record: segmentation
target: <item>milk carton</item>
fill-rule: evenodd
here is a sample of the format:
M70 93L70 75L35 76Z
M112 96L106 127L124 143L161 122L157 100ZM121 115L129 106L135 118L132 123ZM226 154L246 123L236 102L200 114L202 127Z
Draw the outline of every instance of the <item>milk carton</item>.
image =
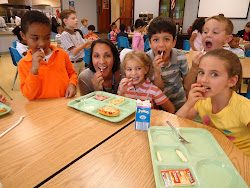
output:
M138 130L148 130L148 129L150 126L150 121L151 109L151 105L150 101L142 101L138 99L137 102L136 114L135 123L135 129Z

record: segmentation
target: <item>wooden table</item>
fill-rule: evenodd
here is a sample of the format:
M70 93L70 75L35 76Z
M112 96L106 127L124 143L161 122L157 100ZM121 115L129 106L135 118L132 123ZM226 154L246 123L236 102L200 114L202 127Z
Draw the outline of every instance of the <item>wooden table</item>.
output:
M133 123L103 144L91 152L42 186L43 187L121 187L134 187L138 188L151 187L155 187L155 184L152 165L149 145L147 133L146 131L134 131L134 123ZM205 128L211 132L234 165L248 185L250 185L250 158L247 157L226 138L220 131L183 118L181 118L163 111L152 110L151 119L151 126L159 126L166 125L165 121L168 120L175 126Z
M243 78L250 78L250 57L246 57L244 58L240 58L241 64L242 64L243 74ZM191 51L186 54L186 55L189 67L193 66L192 65L192 60L194 57L196 52L195 51Z
M115 133L134 120L134 115L130 116L118 123L112 123L76 110L67 106L67 103L73 99L60 98L55 99L43 99L32 101L10 101L7 105L11 107L12 111L7 115L0 117L0 134L17 122L21 115L25 115L24 120L15 128L1 138L0 139L0 181L4 187L34 187L67 165L80 156L83 156Z

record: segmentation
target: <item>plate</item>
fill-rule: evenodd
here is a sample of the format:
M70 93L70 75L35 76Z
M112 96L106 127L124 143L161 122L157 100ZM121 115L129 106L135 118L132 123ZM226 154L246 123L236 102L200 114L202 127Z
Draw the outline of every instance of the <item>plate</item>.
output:
M191 172L196 183L197 184L186 187L195 188L202 188L219 187L232 188L236 187L247 188L247 185L234 166L211 133L205 129L197 128L188 128L176 127L176 128L184 138L191 142L191 144L184 144L178 141L178 137L170 127L165 127L151 126L148 131L148 136L150 148L156 187L165 188L164 183L161 175L161 171L166 170L183 170L188 168ZM181 151L189 162L182 161L176 153L176 150ZM158 158L157 153L159 153L161 157L161 162Z
M114 105L108 102L115 99L121 98L122 96L117 95L106 92L99 91L95 91L95 92L90 93L79 98L73 100L68 103L68 107L69 106L78 110L92 115L96 117L104 119L111 122L119 122L135 112L136 110L136 100L124 97L125 99L124 101L119 104L115 105ZM112 117L105 116L101 114L98 113L98 109L103 107L105 106L111 106L116 108L120 110L120 112L118 116ZM101 95L103 95L109 97L108 99L101 101L97 100L95 97L97 93ZM85 101L78 102L75 100L83 100Z
M10 112L11 110L11 108L4 104L0 102L0 109L3 108L7 109L6 110L6 112L0 113L0 116L2 116Z

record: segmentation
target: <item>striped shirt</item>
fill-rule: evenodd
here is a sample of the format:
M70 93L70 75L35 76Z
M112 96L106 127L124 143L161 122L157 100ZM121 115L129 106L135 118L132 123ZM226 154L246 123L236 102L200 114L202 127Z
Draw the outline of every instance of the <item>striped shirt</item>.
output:
M145 82L137 89L136 90L131 82L130 82L124 96L130 98L135 99L139 99L143 101L148 100L151 102L152 106L151 108L157 108L156 104L157 105L159 105L163 104L168 101L168 99L166 95L156 86L147 78ZM119 94L119 91L118 92Z
M79 32L74 32L66 28L65 29L61 35L61 41L63 49L67 52L69 56L71 61L73 61L81 59L85 56L84 50L82 50L77 54L75 55L68 50L72 47L77 47L83 44L85 41L81 36Z
M168 66L163 68L161 76L164 84L163 92L169 99L172 102L176 109L176 111L184 105L186 101L186 97L185 92L183 85L183 77L184 77L188 74L189 70L187 60L184 52L173 48L171 52L171 59L168 65ZM146 53L151 58L153 62L155 56L152 49Z

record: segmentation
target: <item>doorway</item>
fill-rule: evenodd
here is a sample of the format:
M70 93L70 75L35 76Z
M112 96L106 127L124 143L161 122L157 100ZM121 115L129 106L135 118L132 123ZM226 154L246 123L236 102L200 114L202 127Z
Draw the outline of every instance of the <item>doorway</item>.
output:
M99 33L108 33L110 30L110 26L109 26L111 22L110 19L111 8L110 10L111 5L110 4L111 0L98 0L97 6L98 16L98 29Z

